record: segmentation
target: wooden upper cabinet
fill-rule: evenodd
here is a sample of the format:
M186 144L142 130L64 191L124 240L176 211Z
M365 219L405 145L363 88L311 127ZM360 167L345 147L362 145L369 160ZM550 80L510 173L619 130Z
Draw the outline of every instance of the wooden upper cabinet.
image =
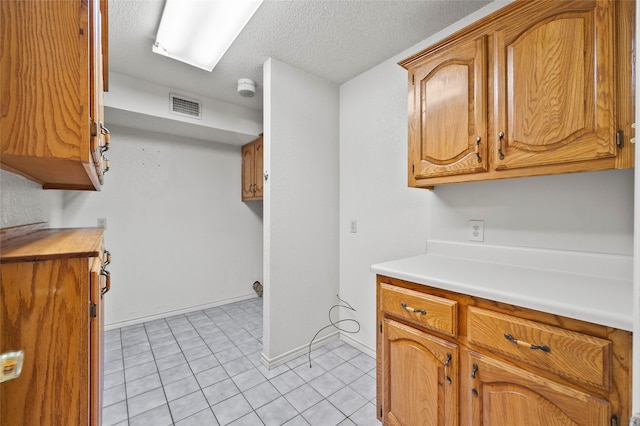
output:
M34 1L18 0L0 2L1 41L0 60L1 81L0 87L0 166L4 169L21 175L42 184L44 188L100 190L108 163L103 154L108 148L108 130L104 127L102 95L104 88L104 72L103 63L106 59L106 35L107 1L94 0Z
M632 73L635 2L618 2L610 0L586 1L517 1L433 46L399 63L409 71L409 186L431 187L437 184L632 167L634 150L630 140L634 115Z
M242 147L242 200L263 200L263 137L261 134L258 138Z
M477 39L465 40L413 64L410 72L409 109L409 154L410 180L487 171L486 75L487 61L487 38L482 36Z
M496 170L612 158L616 156L615 93L614 55L615 25L613 4L607 1L595 2L578 2L565 11L559 11L556 4L548 3L532 13L520 15L506 27L495 32L495 51L496 77L497 130L505 135L498 142L498 148L503 155L496 158Z

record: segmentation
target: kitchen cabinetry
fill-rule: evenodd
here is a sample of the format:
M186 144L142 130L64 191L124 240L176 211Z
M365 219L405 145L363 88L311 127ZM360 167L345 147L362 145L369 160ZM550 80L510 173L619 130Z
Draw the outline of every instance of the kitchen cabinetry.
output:
M263 200L263 135L260 135L257 139L242 146L242 201L253 200Z
M552 424L607 425L630 416L630 391L631 333L621 330L440 289L385 276L377 275L377 317L379 329L377 352L378 417L386 425L529 425Z
M1 40L0 70L2 74L0 85L0 166L4 169L24 176L43 185L47 189L71 189L100 190L110 161L103 155L109 146L109 134L104 124L103 91L107 84L105 64L107 59L107 0L32 1L19 0L0 2Z
M104 253L102 229L87 228L79 229L49 229L42 227L21 235L10 235L20 228L0 229L1 246L0 263L0 352L24 350L24 361L21 375L17 378L0 384L0 425L97 425L101 424L103 345L103 295L110 289L109 274L105 269L109 256Z
M633 167L633 145L628 142L634 115L632 75L634 2L617 2L609 0L594 1L536 2L517 1L401 63L409 72L408 106L409 120L409 186L424 187L448 183L629 167Z

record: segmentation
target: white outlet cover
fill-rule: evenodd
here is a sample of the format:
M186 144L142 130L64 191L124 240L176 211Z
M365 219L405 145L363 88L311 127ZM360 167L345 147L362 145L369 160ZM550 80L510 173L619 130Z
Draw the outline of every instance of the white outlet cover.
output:
M468 237L469 241L484 242L484 221L480 220L469 220L469 230L468 228L469 233Z

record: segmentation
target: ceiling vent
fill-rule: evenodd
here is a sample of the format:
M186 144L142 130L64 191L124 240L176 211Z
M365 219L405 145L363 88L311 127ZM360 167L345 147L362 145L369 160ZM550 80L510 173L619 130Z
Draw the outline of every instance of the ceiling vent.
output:
M201 119L201 108L202 106L201 101L170 93L170 109L171 113L172 113L187 117Z

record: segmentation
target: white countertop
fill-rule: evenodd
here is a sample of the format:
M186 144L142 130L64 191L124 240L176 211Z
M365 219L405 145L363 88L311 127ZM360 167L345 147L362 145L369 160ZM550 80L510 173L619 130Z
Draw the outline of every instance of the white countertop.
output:
M631 256L492 246L479 246L434 241L428 243L428 254L372 265L371 269L374 273L452 291L537 310L629 331L633 331L632 280L633 261Z

